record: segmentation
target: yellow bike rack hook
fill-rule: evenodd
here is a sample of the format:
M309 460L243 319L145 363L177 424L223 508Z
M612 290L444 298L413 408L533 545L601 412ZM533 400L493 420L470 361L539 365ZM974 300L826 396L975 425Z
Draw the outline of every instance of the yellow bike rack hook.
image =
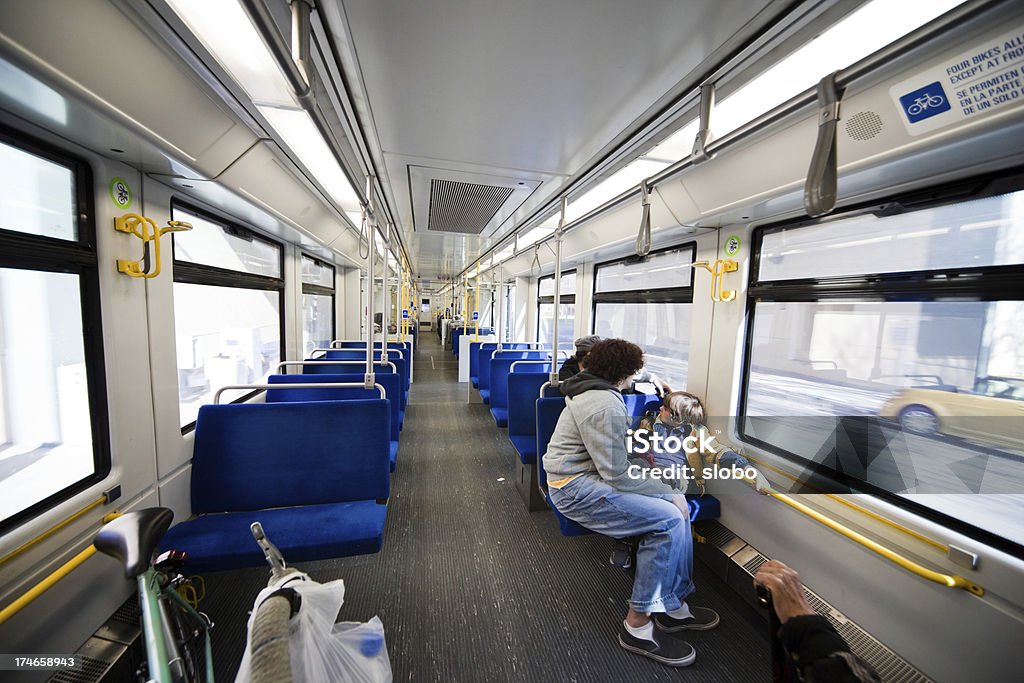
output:
M167 227L159 228L153 220L137 214L126 214L114 219L114 228L118 231L128 233L140 238L143 242L143 253L141 261L133 261L125 259L118 259L116 263L118 271L132 277L140 277L148 279L157 277L161 271L161 236L169 232L187 231L192 229L192 224L180 221L168 221ZM151 241L154 245L154 266L152 272L147 272L142 263L147 258Z

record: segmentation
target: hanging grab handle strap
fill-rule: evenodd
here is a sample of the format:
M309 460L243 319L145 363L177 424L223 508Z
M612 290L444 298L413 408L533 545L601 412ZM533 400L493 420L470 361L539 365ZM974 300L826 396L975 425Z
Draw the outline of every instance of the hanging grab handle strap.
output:
M635 247L636 255L642 258L647 256L651 249L650 200L650 189L648 185L648 180L644 179L641 183L642 213L641 223L637 237Z
M691 163L697 164L710 158L707 150L707 146L711 139L710 120L715 100L715 87L713 83L702 84L700 91L700 104L699 129L695 137L691 155Z
M836 88L835 80L836 74L832 73L820 80L817 86L817 94L819 106L818 129L817 139L804 189L804 203L807 214L812 217L822 216L830 212L835 206L837 190L837 156L836 131L840 108L840 96Z

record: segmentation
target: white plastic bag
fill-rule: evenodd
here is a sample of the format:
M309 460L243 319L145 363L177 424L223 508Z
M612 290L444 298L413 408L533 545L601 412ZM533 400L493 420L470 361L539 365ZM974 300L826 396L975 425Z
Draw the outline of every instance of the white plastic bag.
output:
M311 580L295 580L294 575L287 583L287 587L295 589L301 595L301 606L297 615L291 619L289 633L291 669L294 683L391 683L392 673L386 647L382 622L376 616L368 622L334 622L344 599L344 584L342 580L321 584ZM234 683L251 683L250 653L248 644ZM258 605L281 586L271 585L259 593L254 604ZM249 616L249 639L252 635L253 616Z

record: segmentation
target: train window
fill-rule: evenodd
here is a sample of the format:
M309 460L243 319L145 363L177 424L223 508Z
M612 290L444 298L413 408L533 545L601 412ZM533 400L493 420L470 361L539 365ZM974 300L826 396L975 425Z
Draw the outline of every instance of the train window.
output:
M562 272L559 289L559 346L566 349L572 346L574 339L575 296L576 276L575 271ZM553 340L553 330L555 306L554 295L554 274L538 279L538 312L537 341L551 344Z
M1024 346L1024 247L1017 233L1024 222L1024 191L886 215L893 205L798 227L761 228L755 235L755 259L749 292L751 315L740 413L743 438L808 464L808 469L886 497L931 493L1019 493L1024 479L1024 356L1018 350ZM823 444L838 444L838 428L846 416L868 416L885 449L871 451L855 472L840 459L822 463ZM996 495L961 507L957 515L959 521L1024 546L1021 528L1007 528L1006 520L1019 517L1019 501L1013 510ZM948 497L913 496L899 501L937 510L949 505Z
M172 204L172 218L191 222L195 228L192 232L176 234L174 240L174 294L180 417L184 431L192 427L200 406L211 401L214 393L220 386L260 382L275 370L283 351L283 306L284 284L281 246L256 235L249 229L189 207Z
M688 265L695 259L695 246L691 244L652 253L642 260L634 257L597 265L595 271L593 333L603 337L621 337L637 343L645 350L646 368L655 373L673 388L686 388L690 329L693 271Z
M175 219L191 223L194 228L186 234L175 234L174 255L175 260L275 278L282 278L281 247L258 237L249 229L208 219L194 211L176 207L174 211Z
M104 478L110 468L97 261L92 222L92 180L88 165L12 132L0 130L0 323L0 530L9 528Z
M9 144L0 144L0 173L4 179L0 187L0 229L20 232L66 240L78 240L74 208L75 198L75 179L72 169Z
M314 258L302 254L301 261L302 294L303 306L303 346L306 357L316 348L327 348L334 338L335 322L334 280L335 276L334 267Z

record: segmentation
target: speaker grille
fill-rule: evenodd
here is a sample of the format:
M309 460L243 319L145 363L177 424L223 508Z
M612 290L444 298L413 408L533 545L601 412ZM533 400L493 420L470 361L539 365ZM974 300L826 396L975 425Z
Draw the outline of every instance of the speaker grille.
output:
M863 141L868 140L878 135L882 129L882 119L878 114L872 111L863 111L857 113L846 119L846 132L850 138Z
M433 231L469 234L480 234L501 207L514 191L513 187L508 187L451 181L433 178L431 182L428 230Z

